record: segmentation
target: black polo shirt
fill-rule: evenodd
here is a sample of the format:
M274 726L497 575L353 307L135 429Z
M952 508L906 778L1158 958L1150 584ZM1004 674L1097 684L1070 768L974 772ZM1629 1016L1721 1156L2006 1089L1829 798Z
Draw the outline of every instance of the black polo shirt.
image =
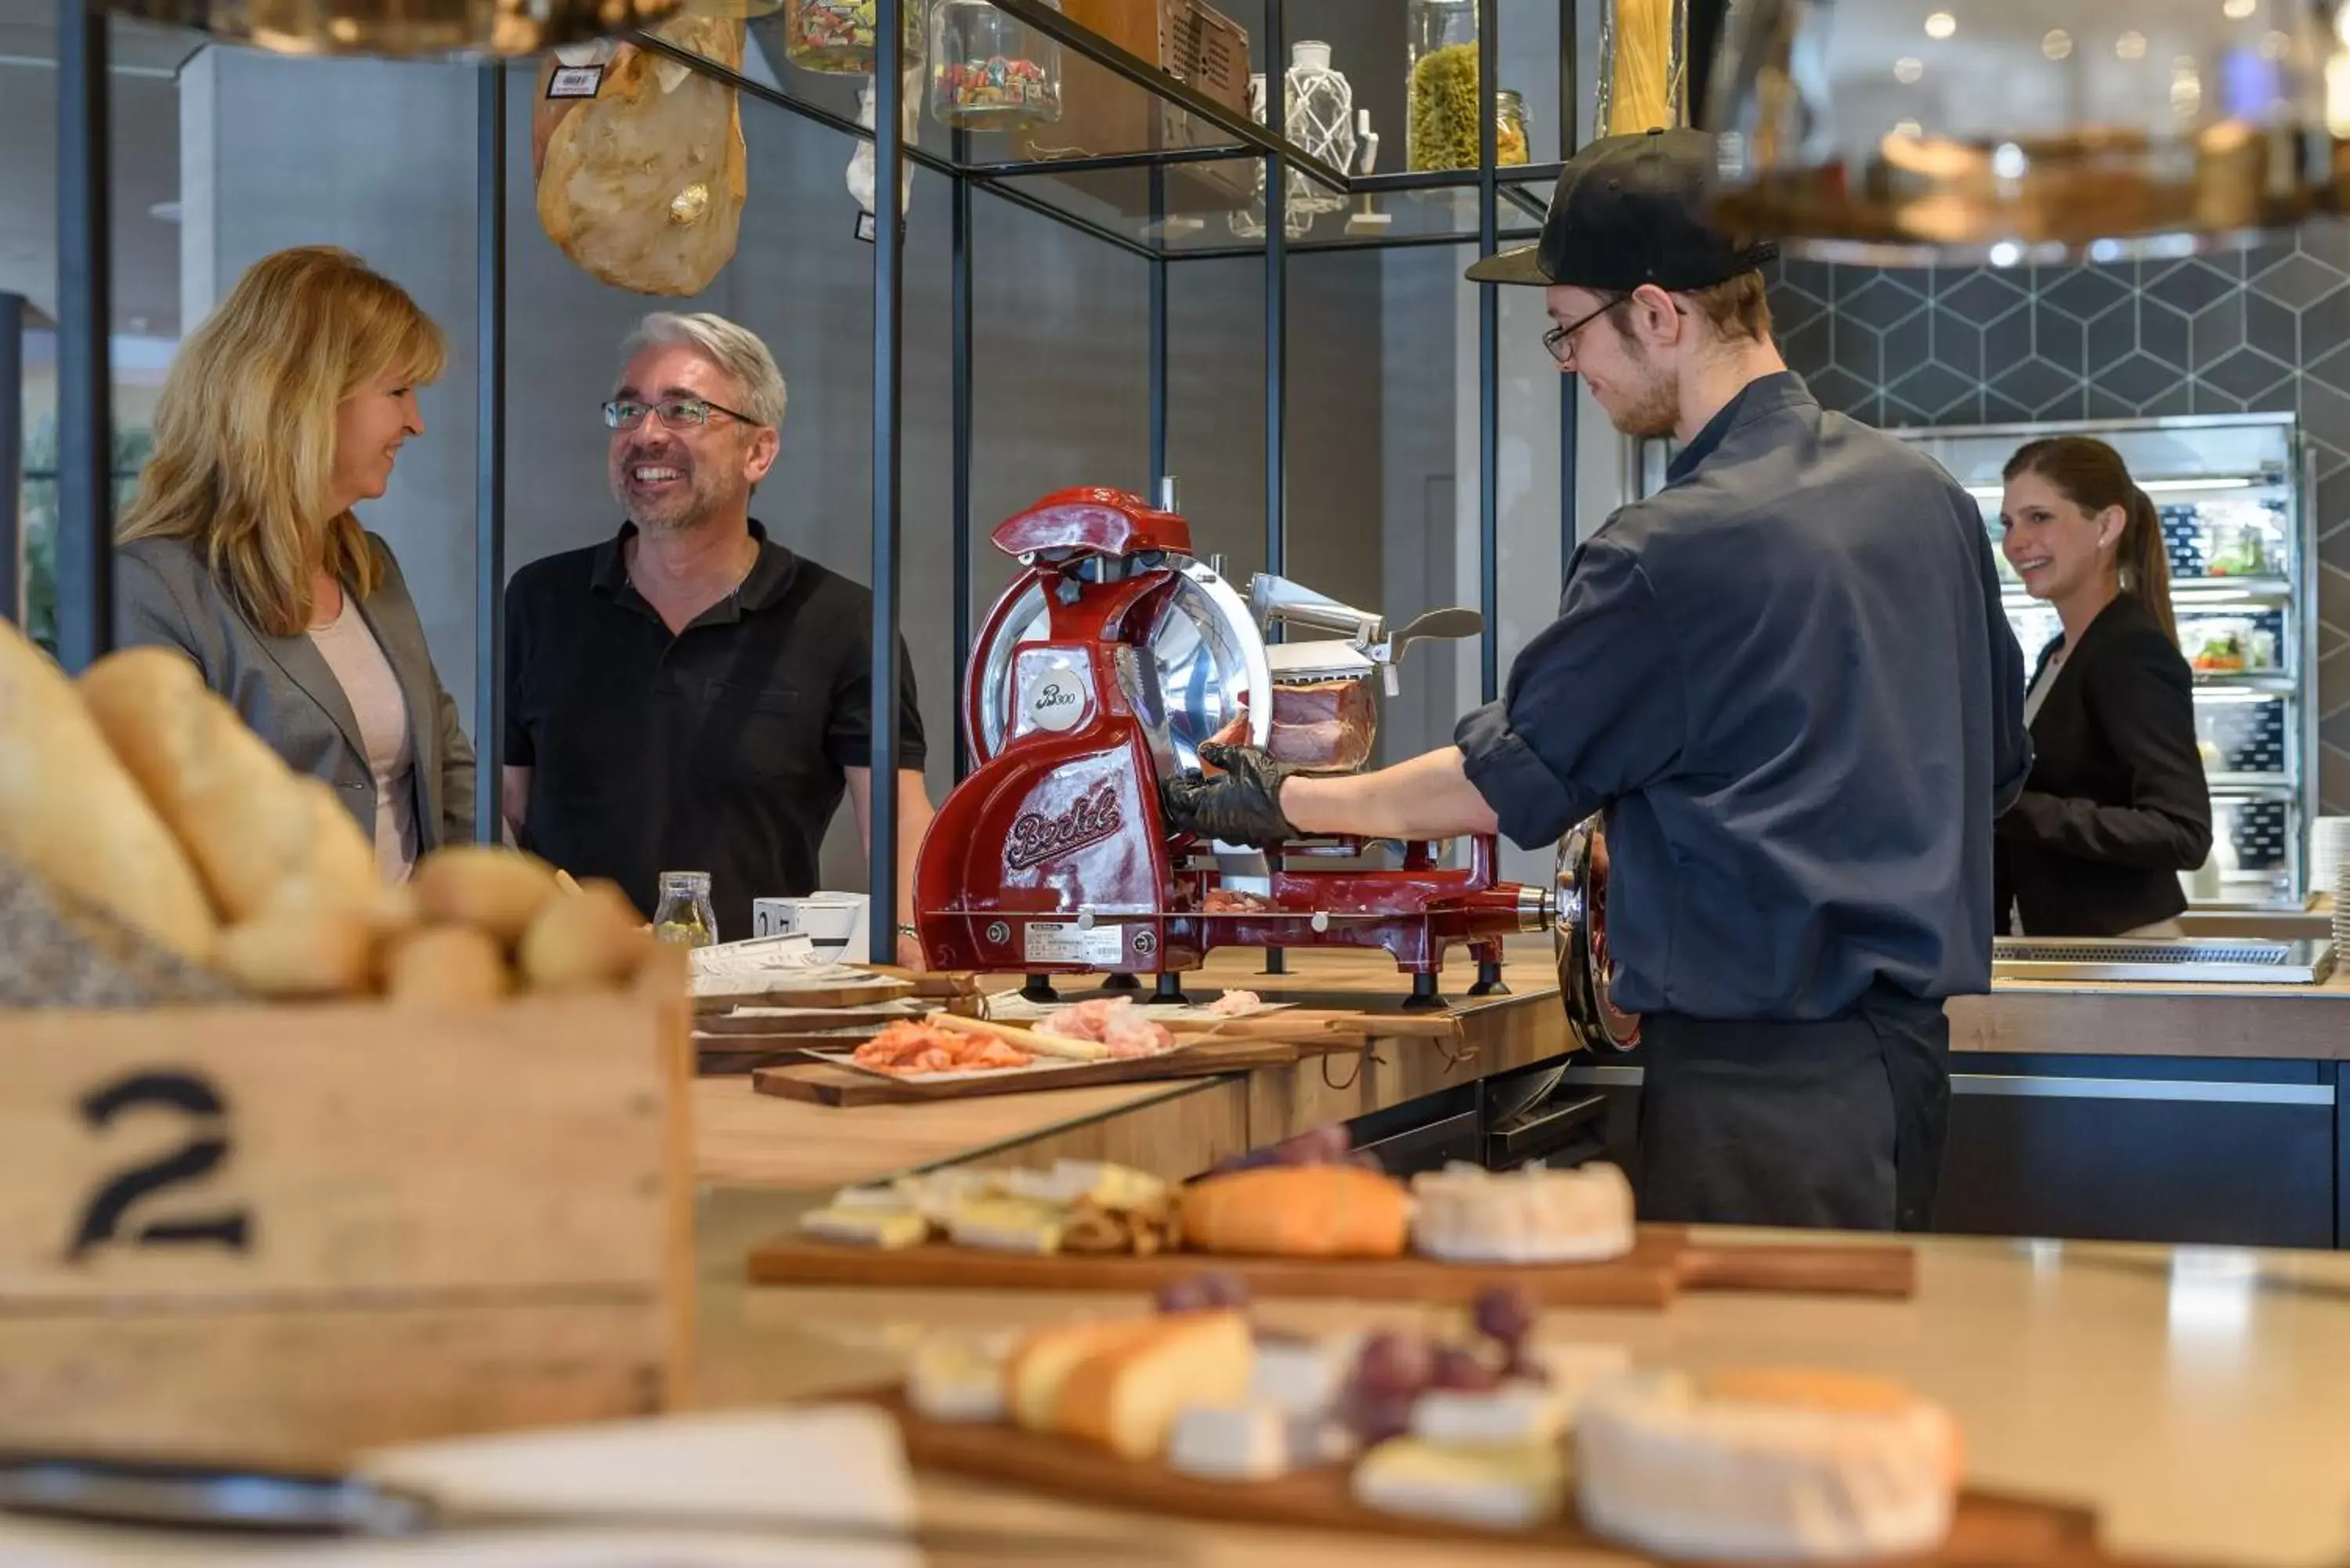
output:
M806 895L817 888L819 846L845 794L844 768L869 765L871 591L772 541L754 519L760 556L738 590L674 636L628 578L623 547L634 524L601 545L543 558L517 571L506 589L505 762L533 770L522 845L577 877L609 877L650 918L661 870L708 870L721 939L749 937L754 898ZM900 765L920 769L925 749L910 662L900 643Z
M1608 910L1614 1002L1627 1010L1721 1019L1804 1020L1835 1016L1878 982L1930 1000L1989 990L1992 954L1992 819L2017 797L2029 765L2021 652L2003 613L1989 536L1967 492L1917 449L1822 408L1792 373L1752 381L1676 457L1661 492L1621 509L1572 556L1558 618L1519 653L1503 700L1470 713L1455 732L1471 779L1517 844L1544 845L1594 811L1607 808L1611 861Z

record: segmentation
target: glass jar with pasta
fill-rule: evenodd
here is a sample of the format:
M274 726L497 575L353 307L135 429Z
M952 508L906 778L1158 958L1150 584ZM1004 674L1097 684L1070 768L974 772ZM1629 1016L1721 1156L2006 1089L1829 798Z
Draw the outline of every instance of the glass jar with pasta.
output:
M1475 168L1480 155L1478 31L1474 0L1409 0L1408 14L1408 169L1416 171Z
M1602 9L1596 136L1636 134L1653 129L1669 129L1682 124L1686 116L1685 0L1606 0Z
M1522 96L1512 89L1496 89L1496 167L1522 166L1529 162L1529 142L1526 116Z

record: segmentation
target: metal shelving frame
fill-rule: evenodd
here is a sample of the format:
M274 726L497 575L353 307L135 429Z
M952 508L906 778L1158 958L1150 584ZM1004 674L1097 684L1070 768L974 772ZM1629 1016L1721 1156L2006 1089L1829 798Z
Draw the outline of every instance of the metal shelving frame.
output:
M896 192L909 162L951 181L952 536L957 692L971 640L973 191L983 191L1142 259L1149 265L1149 492L1156 496L1168 472L1167 266L1187 260L1264 258L1266 431L1264 472L1266 570L1280 571L1285 555L1286 314L1289 259L1305 253L1474 244L1481 254L1533 235L1544 204L1528 187L1555 182L1558 164L1497 167L1495 119L1499 0L1476 0L1480 63L1481 164L1474 170L1361 176L1330 167L1268 128L1284 125L1285 0L1263 0L1268 122L1260 125L1072 21L1044 0L993 0L998 7L1059 45L1228 139L1224 145L1012 163L972 163L965 133L952 133L946 156L907 142L902 133L903 7L922 0L878 0L875 129L642 33L630 39L766 103L874 145L876 192ZM111 494L104 474L109 446L106 12L84 0L59 0L60 422L59 651L69 670L83 668L111 645ZM505 65L483 63L477 156L480 389L475 533L477 822L485 840L497 836L503 722ZM872 575L871 957L894 958L897 801L898 753L903 223L880 222L874 228ZM1149 171L1152 219L1163 220L1167 167L1248 156L1264 161L1268 213L1263 244L1177 249L1136 239L1024 189L1042 176L1138 169ZM1474 187L1478 206L1476 232L1289 242L1276 204L1293 169L1350 198ZM1478 312L1481 691L1487 701L1499 694L1499 300L1488 286ZM1559 109L1563 156L1576 146L1581 101L1576 51L1577 0L1560 0ZM1561 558L1574 547L1576 398L1561 378ZM956 776L969 765L957 733Z

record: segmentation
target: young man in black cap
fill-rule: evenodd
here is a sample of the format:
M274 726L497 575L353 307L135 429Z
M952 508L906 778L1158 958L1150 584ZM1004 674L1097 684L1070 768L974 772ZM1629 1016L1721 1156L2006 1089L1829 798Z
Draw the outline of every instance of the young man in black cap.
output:
M1548 346L1626 433L1679 441L1663 491L1619 510L1573 555L1558 618L1519 654L1503 699L1461 720L1454 745L1372 774L1314 778L1243 747L1210 756L1222 774L1171 780L1165 792L1173 826L1231 842L1270 843L1312 832L1413 838L1497 830L1531 847L1598 810L1608 815L1613 1001L1646 1016L1638 1190L1648 1219L1917 1230L1929 1224L1948 1112L1946 996L1988 990L1991 960L1991 822L2020 789L2028 765L2022 655L2002 612L1991 545L1973 501L1940 468L1900 442L1820 408L1773 348L1761 268L1776 252L1720 233L1705 217L1712 139L1675 130L1595 142L1566 164L1537 245L1480 261L1471 279L1547 287Z

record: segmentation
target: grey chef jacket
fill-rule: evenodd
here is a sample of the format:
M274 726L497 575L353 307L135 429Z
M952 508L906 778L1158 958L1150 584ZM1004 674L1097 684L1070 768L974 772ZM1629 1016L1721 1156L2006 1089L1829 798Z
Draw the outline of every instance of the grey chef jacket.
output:
M1503 700L1467 715L1456 732L1470 779L1521 846L1544 845L1597 809L1607 807L1612 997L1621 1008L1723 1019L1814 1020L1844 1012L1877 981L1925 999L1989 990L1992 930L1992 823L2021 789L2029 766L2022 654L2002 611L1990 541L1975 503L1938 464L1901 441L1822 408L1793 373L1753 380L1675 458L1660 493L1618 510L1570 559L1559 617L1516 658Z

